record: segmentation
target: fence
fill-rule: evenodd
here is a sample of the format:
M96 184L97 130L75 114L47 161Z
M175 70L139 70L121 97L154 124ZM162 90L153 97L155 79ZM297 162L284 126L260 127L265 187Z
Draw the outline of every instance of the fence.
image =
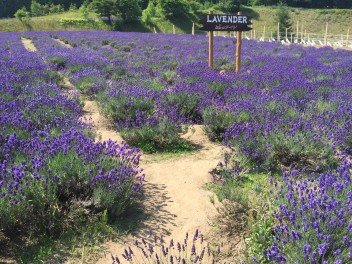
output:
M270 41L268 42L278 41L284 44L289 44L293 43L310 46L329 46L339 48L352 48L352 37L350 34L350 29L346 29L346 34L334 35L336 34L329 34L328 29L328 22L325 28L325 33L308 33L307 30L302 27L300 28L298 22L297 24L296 30L290 32L286 29L285 31L279 31L280 26L278 23L278 30L274 31L267 32L265 26L262 31L258 31L254 28L248 32L244 32L243 37L247 39L253 39L259 41ZM235 37L235 32L224 32L218 32L214 35L223 36Z

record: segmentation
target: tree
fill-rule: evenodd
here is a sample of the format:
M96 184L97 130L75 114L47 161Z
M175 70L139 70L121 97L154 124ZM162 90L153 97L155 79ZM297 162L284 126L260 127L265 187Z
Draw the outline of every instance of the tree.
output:
M142 13L142 11L139 5L138 4L137 0L119 0L117 6L118 11L122 18L124 22L128 22L137 20L141 17Z
M93 2L91 4L93 10L102 17L106 17L108 18L108 22L111 23L111 16L116 14L118 9L117 8L117 1L115 0L93 0Z
M246 0L228 0L224 5L226 11L232 14L235 14L240 11L240 6L243 5L247 5L248 3L248 1Z
M87 20L89 16L89 11L87 7L87 6L82 4L78 10L78 12L82 18Z
M28 22L30 16L30 12L24 7L22 7L22 8L16 11L15 16L15 17L21 21L21 22L26 23Z
M31 16L43 16L48 14L49 12L49 6L47 5L42 5L36 1L34 0L32 0L31 4L30 9Z
M179 17L183 16L188 13L188 10L187 3L182 0L158 0L158 5L163 11L166 17Z
M284 33L287 28L288 32L291 32L292 28L292 24L291 19L289 14L289 10L286 4L280 2L277 7L278 7L274 19L275 23L279 23L279 27L280 35L283 36L286 34Z
M142 10L146 9L150 1L148 0L139 0L138 3L140 7Z

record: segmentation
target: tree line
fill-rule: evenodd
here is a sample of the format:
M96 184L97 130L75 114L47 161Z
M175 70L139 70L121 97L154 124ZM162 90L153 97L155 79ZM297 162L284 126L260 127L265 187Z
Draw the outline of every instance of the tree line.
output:
M49 9L56 10L67 10L73 6L80 7L83 3L88 4L92 2L95 2L99 4L106 5L107 2L111 4L114 9L119 8L122 10L129 10L131 7L131 3L133 3L133 9L145 10L150 5L158 6L163 6L167 9L182 6L183 3L195 7L201 6L209 8L215 5L219 7L230 7L242 5L252 6L259 5L264 5L268 6L277 5L281 2L283 2L287 5L293 7L316 8L352 8L352 0L270 0L135 0L131 1L125 0L52 0L35 0L36 3ZM17 10L23 8L27 10L30 10L33 0L0 0L0 18L13 17Z

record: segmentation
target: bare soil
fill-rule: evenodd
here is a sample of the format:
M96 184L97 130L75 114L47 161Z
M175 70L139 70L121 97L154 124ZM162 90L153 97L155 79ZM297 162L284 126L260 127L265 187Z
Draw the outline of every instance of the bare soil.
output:
M21 40L24 46L28 51L33 52L37 51L37 49L32 42L32 40L25 38L21 37Z

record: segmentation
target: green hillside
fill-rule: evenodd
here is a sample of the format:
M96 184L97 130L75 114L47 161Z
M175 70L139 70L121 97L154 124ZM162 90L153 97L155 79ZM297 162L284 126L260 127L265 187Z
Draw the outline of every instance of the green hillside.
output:
M352 9L314 9L290 8L290 14L293 24L293 31L296 32L297 20L299 23L299 31L306 32L306 36L321 38L325 33L326 22L328 24L328 33L330 38L341 39L341 33L346 40L349 27L352 36ZM97 19L95 14L90 14L90 21L76 23L74 20L80 16L75 12L67 12L48 16L31 18L27 24L22 22L17 19L6 19L0 20L0 31L34 31L57 30L104 29L110 29L105 23ZM154 32L154 28L157 32L168 33L173 33L173 24L177 33L191 33L192 27L192 23L196 22L196 33L203 33L197 30L197 23L202 13L207 13L206 9L195 14L191 14L186 18L175 19L171 21L165 18L152 18L150 24L136 23L123 25L119 22L115 22L115 30L126 31L135 31ZM253 31L246 33L248 37L254 37L254 32L258 40L263 34L265 25L265 35L268 39L277 29L277 25L274 22L276 7L254 7L253 10L260 16L253 20ZM61 24L60 19L72 20L71 23Z
M293 25L293 31L296 32L297 22L298 20L299 30L301 32L303 24L303 32L305 31L309 34L317 34L322 37L325 33L326 27L326 23L328 23L328 35L331 36L341 37L341 34L346 35L350 27L350 34L352 34L352 9L312 9L294 8L290 8L290 14ZM271 31L277 31L277 26L274 22L275 13L276 11L275 7L255 7L254 10L260 15L259 19L253 21L253 27L257 33L257 37L261 36L265 25L266 31L266 36L269 37Z

